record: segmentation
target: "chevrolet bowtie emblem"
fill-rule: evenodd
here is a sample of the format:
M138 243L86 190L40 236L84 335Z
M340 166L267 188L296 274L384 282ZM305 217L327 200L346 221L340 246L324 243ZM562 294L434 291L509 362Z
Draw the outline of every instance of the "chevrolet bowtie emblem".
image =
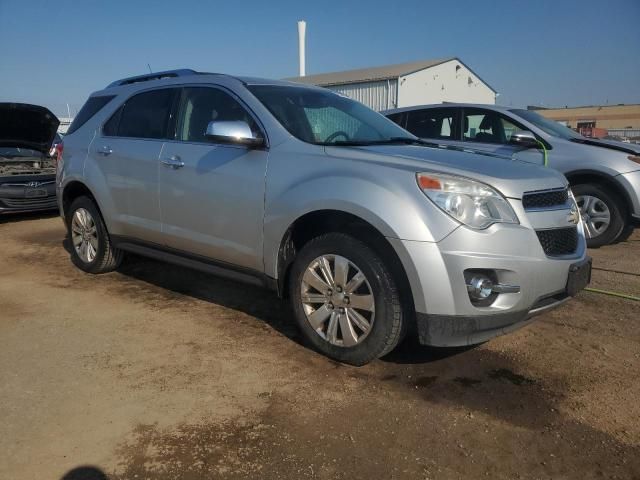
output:
M568 223L576 225L579 223L580 219L580 215L578 209L576 205L571 206L571 210L567 216L567 219Z

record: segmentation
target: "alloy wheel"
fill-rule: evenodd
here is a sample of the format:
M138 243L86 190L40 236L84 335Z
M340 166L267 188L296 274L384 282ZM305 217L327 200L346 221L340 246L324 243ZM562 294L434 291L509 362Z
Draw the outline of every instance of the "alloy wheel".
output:
M352 347L362 342L371 331L375 316L375 300L370 284L361 269L348 259L339 255L327 254L314 259L305 270L301 283L301 300L306 318L310 325L317 334L332 345L344 347Z
M611 214L609 208L604 201L597 197L589 195L580 195L575 198L580 211L587 238L594 238L604 233L608 228L611 222Z
M79 208L74 212L71 223L72 243L77 254L83 262L90 263L94 260L97 254L98 246L98 240L96 224L91 214L84 208Z

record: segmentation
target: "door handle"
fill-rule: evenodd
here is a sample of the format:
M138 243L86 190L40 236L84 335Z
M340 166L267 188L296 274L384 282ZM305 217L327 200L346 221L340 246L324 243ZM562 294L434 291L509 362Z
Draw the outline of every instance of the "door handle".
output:
M161 161L165 166L170 167L174 169L176 169L184 167L184 163L179 156L175 155L168 158L162 159Z
M113 153L113 150L108 146L101 146L97 151L98 154L105 156L107 156Z

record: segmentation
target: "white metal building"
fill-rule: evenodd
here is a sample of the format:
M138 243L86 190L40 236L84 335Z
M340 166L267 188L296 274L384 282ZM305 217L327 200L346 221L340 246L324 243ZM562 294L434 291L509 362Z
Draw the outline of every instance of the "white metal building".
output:
M57 131L61 134L66 134L67 131L70 125L73 121L73 117L58 117L60 124Z
M494 104L497 92L461 61L455 57L445 59L428 60L370 68L289 78L286 80L302 83L316 85L331 89L358 101L377 111L400 107L447 102L456 102Z

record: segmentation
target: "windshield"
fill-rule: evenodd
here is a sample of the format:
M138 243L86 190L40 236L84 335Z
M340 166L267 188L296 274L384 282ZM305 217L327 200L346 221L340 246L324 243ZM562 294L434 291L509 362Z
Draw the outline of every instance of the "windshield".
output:
M567 140L576 139L582 139L583 137L571 129L563 125L556 121L548 119L534 111L521 109L512 109L511 112L523 118L536 126L548 134L557 137Z
M13 147L0 147L0 160L5 159L15 159L24 157L27 158L38 158L42 157L42 153L29 149Z
M247 87L290 133L304 142L321 145L361 145L389 143L406 140L419 142L418 139L382 115L357 102L327 90L293 86L255 85Z

